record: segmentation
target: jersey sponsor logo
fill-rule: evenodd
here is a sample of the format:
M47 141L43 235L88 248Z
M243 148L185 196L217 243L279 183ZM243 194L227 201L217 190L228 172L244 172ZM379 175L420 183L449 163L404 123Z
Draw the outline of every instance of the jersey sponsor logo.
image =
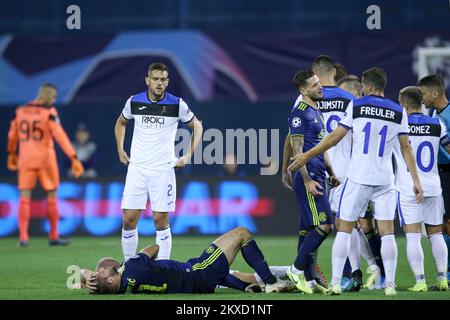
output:
M294 117L292 120L292 126L295 128L299 127L301 124L301 119L298 117Z
M147 128L158 129L162 128L163 127L165 123L165 119L164 117L154 116L142 116L141 121Z
M137 109L142 110L143 110L147 108L146 106L142 106Z

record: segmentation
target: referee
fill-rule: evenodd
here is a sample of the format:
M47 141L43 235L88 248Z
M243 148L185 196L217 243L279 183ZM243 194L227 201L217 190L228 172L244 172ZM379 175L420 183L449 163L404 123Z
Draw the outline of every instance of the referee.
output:
M447 130L450 130L450 105L445 93L445 87L444 82L440 76L435 74L430 74L420 79L418 83L423 95L423 102L427 108L434 108L433 116L439 118L444 123ZM440 146L438 157L438 166L442 187L443 195L445 206L444 226L443 228L444 238L448 249L450 252L450 156L442 146ZM448 261L448 268L447 279L450 280L450 260Z

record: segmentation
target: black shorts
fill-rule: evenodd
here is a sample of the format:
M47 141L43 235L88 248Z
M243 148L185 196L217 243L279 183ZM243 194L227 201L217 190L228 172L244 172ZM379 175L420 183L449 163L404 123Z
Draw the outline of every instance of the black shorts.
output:
M444 201L445 210L444 221L450 219L450 164L441 164L439 165L438 166L439 174L441 182L442 189L442 193Z
M229 274L229 266L227 258L221 249L214 244L212 244L202 253L201 257L189 259L187 263L191 264L194 276L193 293L212 293L216 287L221 283L223 278Z

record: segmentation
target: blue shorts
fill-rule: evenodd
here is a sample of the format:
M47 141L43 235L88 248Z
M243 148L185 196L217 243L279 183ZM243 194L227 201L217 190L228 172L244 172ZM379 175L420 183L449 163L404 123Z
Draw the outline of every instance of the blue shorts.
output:
M213 293L216 286L222 283L222 279L229 274L229 266L227 258L221 249L214 244L211 244L202 254L200 257L190 259L186 262L191 265L194 278L193 289L193 293Z
M321 183L323 195L314 197L307 191L301 174L297 171L294 176L294 187L297 200L299 207L299 230L306 230L316 226L329 224L333 224L332 215L324 181L318 182Z

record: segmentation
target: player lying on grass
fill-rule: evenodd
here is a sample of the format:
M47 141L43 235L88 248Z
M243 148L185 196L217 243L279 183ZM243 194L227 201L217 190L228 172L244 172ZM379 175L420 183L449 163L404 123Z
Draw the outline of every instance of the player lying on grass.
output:
M213 293L217 285L224 286L245 291L250 291L252 284L243 281L229 273L229 268L240 249L246 263L253 268L265 283L264 289L266 293L286 291L289 286L287 282L277 279L270 270L262 253L248 230L243 227L238 227L219 237L204 251L200 257L190 259L186 262L179 262L172 260L155 260L159 249L158 245L151 245L145 248L139 253L127 260L120 268L116 262L111 261L100 266L96 272L84 269L82 273L82 280L91 293L105 294L132 293Z

